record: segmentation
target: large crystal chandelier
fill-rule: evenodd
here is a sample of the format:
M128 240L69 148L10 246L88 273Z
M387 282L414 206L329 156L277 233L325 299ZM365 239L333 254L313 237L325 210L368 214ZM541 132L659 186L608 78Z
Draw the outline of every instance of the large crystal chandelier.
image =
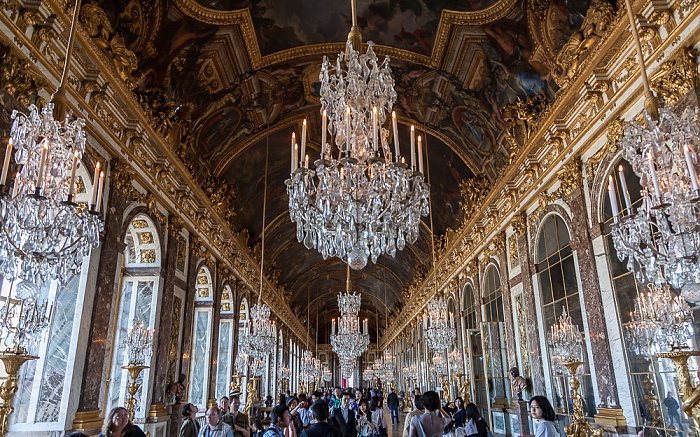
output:
M423 327L427 343L429 348L439 351L449 349L456 339L456 331L452 314L448 311L446 299L435 297L429 301L427 314L424 314L423 321Z
M340 362L341 376L346 379L352 378L356 364L356 359L340 358Z
M152 355L153 335L153 330L151 329L140 320L137 320L128 331L126 338L125 336L124 345L127 352L128 362L130 366L134 366L143 365L149 362Z
M578 328L573 322L571 318L567 313L565 306L557 324L550 326L549 341L553 349L553 360L558 364L566 362L576 362L581 361L582 349L582 337Z
M650 89L644 65L643 56L631 8L627 7L641 67L642 79L646 93L644 117L646 124L641 124L631 120L625 127L624 135L620 142L624 158L629 161L635 173L640 177L642 186L642 202L637 212L633 210L623 173L620 180L626 215L620 215L612 177L609 182L610 199L615 222L612 226L612 237L619 259L627 261L627 268L634 273L638 281L655 283L660 286L667 283L678 289L687 300L693 302L700 301L700 228L698 224L700 217L700 190L697 173L698 157L698 109L686 109L680 118L669 108L658 109L657 101Z
M440 375L444 375L447 374L447 368L448 370L447 362L444 355L444 351L439 351L437 350L433 352L432 363L436 373Z
M363 269L370 257L374 264L383 252L393 257L397 250L403 250L406 242L413 243L418 238L420 217L428 214L428 185L424 182L421 137L415 145L415 129L411 129L410 167L400 155L396 114L391 111L397 96L388 57L380 64L370 41L366 53L361 54L361 38L356 24L355 1L352 0L353 27L347 40L345 52L339 54L334 65L324 56L319 77L322 122L321 155L311 169L306 151L306 120L303 124L300 155L294 135L292 139L291 177L287 182L290 217L297 225L297 237L308 249L315 248L326 258L336 256L346 262L354 269ZM392 117L394 151L389 146L389 131L384 125L390 113ZM327 144L327 133L332 137Z
M368 322L366 318L361 325L358 314L360 309L361 299L361 295L354 293L350 293L351 281L349 267L347 269L346 292L338 294L338 302L340 313L340 317L337 321L337 332L336 329L336 319L332 320L330 338L332 349L339 357L342 360L352 361L354 366L354 360L366 351L369 344L369 337Z

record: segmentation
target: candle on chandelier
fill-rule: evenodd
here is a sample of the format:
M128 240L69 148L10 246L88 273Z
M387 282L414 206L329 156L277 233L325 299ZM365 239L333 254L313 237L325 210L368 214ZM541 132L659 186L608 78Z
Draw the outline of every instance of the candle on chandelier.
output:
M350 149L350 143L351 121L351 111L350 107L346 107L346 133L345 131L346 137L346 151L349 157Z
M38 176L35 189L40 190L43 186L44 173L48 155L48 142L44 139L41 154Z
M305 119L304 118L302 128L301 149L301 155L302 157L306 156L306 150L307 124L307 120Z
M90 205L93 206L96 204L97 196L97 191L99 182L98 180L100 173L101 162L97 162L94 173L93 180L93 184L91 194L91 200Z
M683 148L684 148L684 152L686 163L687 164L690 178L694 191L700 190L700 187L698 183L698 179L697 175L692 159L691 152L689 147L686 143Z
M373 147L375 152L377 152L378 148L378 128L377 111L377 107L373 107L372 115L373 137Z
M648 162L650 174L652 181L656 197L658 198L661 203L664 200L661 198L661 194L657 176L656 174L655 167L653 159L651 152L648 152Z
M411 165L412 169L415 169L415 129L414 125L411 125L410 130L410 145Z
M626 182L624 170L622 165L619 165L618 170L618 175L620 180L623 196L628 214L632 214L631 202Z
M100 174L100 178L99 179L97 197L95 207L95 211L99 212L104 184L104 182L105 174L103 170Z
M400 156L399 139L398 135L397 118L395 111L392 111L392 125L394 142L396 159L398 163L398 157Z
M336 323L335 319L332 319L331 330L331 335L335 335L336 327Z
M368 334L369 330L368 329L368 319L364 319L363 324L363 332L366 334Z
M325 110L323 111L322 120L322 132L321 153L321 159L323 159L325 155L326 140L327 124L327 111Z
M614 179L611 174L609 177L609 188L608 186L609 194L609 198L611 206L612 213L615 223L619 223L619 214L618 203L614 185Z
M19 191L20 179L20 173L18 172L16 172L14 180L12 195L13 199L17 195Z
M423 174L423 158L422 143L422 139L420 135L418 137L417 147L418 149L418 162L419 172Z
M295 134L296 133L292 132L291 143L291 173L295 172L296 166L296 161L298 154L297 148L296 145L296 139Z
M6 184L6 180L9 168L11 157L12 147L13 141L11 136L8 140L6 152L3 165L2 172L0 179L0 185L4 186Z
M75 150L72 163L70 179L69 192L68 198L72 200L75 193L77 183L76 178L76 173L78 165L79 157L79 152Z

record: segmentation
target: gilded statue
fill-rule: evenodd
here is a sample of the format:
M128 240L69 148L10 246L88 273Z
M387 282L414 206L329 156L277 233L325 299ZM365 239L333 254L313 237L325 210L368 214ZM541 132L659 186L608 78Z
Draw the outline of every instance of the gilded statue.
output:
M556 59L556 64L554 77L559 86L564 87L568 85L578 72L581 64L590 53L600 42L610 28L615 16L615 11L612 5L605 0L594 0L589 7L584 20L579 30L573 33L568 42L564 44Z
M522 391L526 388L527 384L526 379L519 375L519 371L517 367L513 367L510 369L511 381L511 392L517 395L519 401L522 401Z
M253 403L255 399L257 394L255 389L255 385L253 380L249 380L246 387L247 391L246 400L244 408L243 413L250 416L253 407Z

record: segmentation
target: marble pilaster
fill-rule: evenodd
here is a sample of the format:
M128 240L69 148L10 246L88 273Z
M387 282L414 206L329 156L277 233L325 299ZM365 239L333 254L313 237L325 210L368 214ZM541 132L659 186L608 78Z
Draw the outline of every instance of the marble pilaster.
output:
M504 316L504 345L506 349L506 355L507 359L505 372L507 373L511 367L517 367L517 361L516 340L512 314L513 314L509 275L508 262L505 250L496 255L502 268L499 268L501 285Z
M588 229L586 209L584 195L581 187L577 187L569 196L568 203L572 212L571 246L576 252L578 263L581 286L582 300L585 304L585 312L590 335L588 339L592 353L592 363L595 370L600 406L610 408L618 408L619 400L606 325L601 294L601 290L593 246Z
M195 287L196 283L197 271L200 260L199 249L196 248L198 237L190 235L190 250L189 261L187 269L187 283L183 305L184 309L183 314L183 324L180 372L186 375L185 385L189 387L190 359L192 351L192 342L193 328L195 309L195 295L196 291Z
M105 383L103 379L103 372L107 355L108 338L113 302L119 278L119 259L125 247L122 236L122 221L127 201L125 195L111 183L106 209L104 238L100 247L100 252L94 298L88 342L84 356L85 361L78 407L73 425L75 429L90 429L100 426L100 395Z
M218 403L216 396L217 369L218 361L219 337L219 332L221 316L221 296L223 288L223 280L221 276L221 270L219 262L214 265L216 270L213 275L213 307L212 324L211 347L211 354L209 374L208 395L208 399L213 399Z

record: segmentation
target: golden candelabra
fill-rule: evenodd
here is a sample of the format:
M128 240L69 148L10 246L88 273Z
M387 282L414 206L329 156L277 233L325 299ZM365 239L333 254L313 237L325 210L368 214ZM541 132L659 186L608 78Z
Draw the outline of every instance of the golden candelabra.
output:
M412 403L412 391L410 387L410 379L406 378L405 381L405 391L404 396L405 400L404 411L407 414L411 412L413 408Z
M148 366L137 364L128 364L130 365L120 367L129 372L130 382L127 386L127 390L130 396L125 401L126 407L130 421L134 421L136 407L138 402L135 396L141 386L137 381L139 374L145 369L150 368Z
M255 398L256 398L257 394L256 388L257 384L255 384L255 377L253 380L249 380L247 384L246 396L246 400L243 412L247 415L250 416Z
M442 392L443 401L446 403L450 402L451 399L450 392L449 382L446 374L439 374L439 379Z
M306 386L304 382L302 381L303 382L299 382L298 387L298 393L306 393Z
M693 357L700 356L700 351L688 350L670 350L672 351L656 354L657 358L667 358L672 360L675 366L678 378L678 395L682 402L681 408L686 414L692 418L696 431L700 430L700 385L693 387L688 366L688 358Z
M648 375L644 375L642 382L642 386L644 390L644 398L649 414L648 423L646 424L647 428L644 433L645 437L655 437L659 435L656 429L657 428L663 427L663 421L661 415L661 409L659 400L655 393L655 383Z
M464 405L465 405L471 402L470 392L469 391L470 383L469 379L464 373L458 373L453 376L457 379L459 390L460 396L463 400Z
M230 387L230 392L233 393L240 392L242 384L242 375L236 373L231 377L233 378L230 384L229 389Z
M604 432L603 428L592 428L590 424L585 418L583 411L582 398L579 390L580 386L580 382L576 375L579 367L585 363L578 361L571 362L567 361L560 364L567 369L570 374L569 384L571 393L571 397L573 405L573 417L571 423L565 426L565 433L567 437L586 437L591 436L598 437L602 437Z
M8 431L8 426L9 418L13 411L12 402L14 396L18 389L17 383L19 370L25 362L38 359L38 357L29 355L25 348L16 347L12 350L8 350L0 355L0 359L4 364L6 374L7 378L0 387L0 397L2 400L0 407L0 436L4 437Z

